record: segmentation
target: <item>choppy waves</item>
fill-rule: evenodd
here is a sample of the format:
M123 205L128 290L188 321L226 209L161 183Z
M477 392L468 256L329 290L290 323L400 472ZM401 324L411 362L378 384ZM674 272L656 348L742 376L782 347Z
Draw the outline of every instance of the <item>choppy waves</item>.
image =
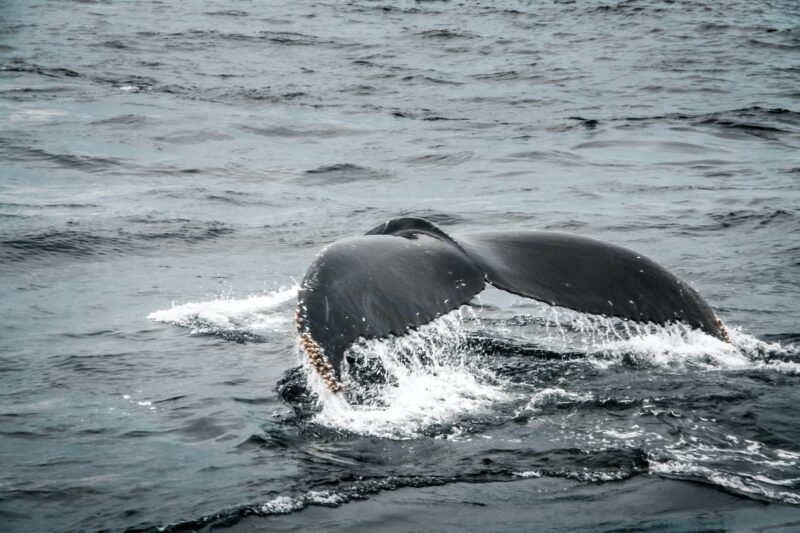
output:
M596 470L575 470L573 453L547 468L526 461L527 455L514 452L504 461L503 476L552 476L600 482L645 472L702 481L740 494L785 503L798 503L800 495L791 488L800 475L795 451L741 436L714 410L740 409L759 394L746 388L746 382L760 375L796 375L800 370L800 349L762 341L731 327L731 345L681 325L658 327L583 315L542 305L537 314L500 320L480 317L485 311L464 307L404 337L359 343L350 352L343 376L346 393L330 394L298 348L301 373L290 372L278 389L297 410L301 424L327 428L341 435L370 436L397 442L430 438L456 442L524 442L528 428L537 428L556 449L573 447L585 454L639 453L638 467L631 471L612 460ZM149 319L189 328L192 334L214 335L238 341L252 341L269 331L294 336L291 316L296 287L241 299L223 299L179 305L150 314ZM308 505L341 505L362 492L386 490L380 483L348 489L296 497L281 496L257 509L262 514L294 512ZM489 475L478 466L451 473L452 481ZM412 483L441 483L443 479L422 477ZM408 486L396 480L386 486ZM487 479L498 479L493 469Z
M663 522L622 523L620 514L663 501L658 491L622 496L626 505L610 506L608 497L665 478L703 483L706 496L727 493L773 503L766 513L800 512L798 496L798 297L800 132L797 1L689 1L392 2L239 3L234 0L148 5L134 11L118 3L34 0L3 4L0 70L0 293L3 306L0 334L2 486L7 488L0 521L23 530L198 529L284 513L291 528L330 523L313 513L403 487L489 487L494 481L580 487L564 491L565 513L542 499L537 525L547 516L565 515L564 529L580 529L573 504L603 509L596 520L621 529L725 530L732 509L702 501L702 513L723 516L718 522L683 522L685 516L654 512ZM696 287L731 327L732 345L684 328L633 325L515 301L463 309L407 337L360 343L351 351L347 394L333 397L320 387L297 345L292 317L295 288L258 292L287 283L326 242L366 231L381 219L419 214L458 232L546 228L596 237L644 252ZM673 482L682 497L698 484ZM470 510L472 495L451 509Z

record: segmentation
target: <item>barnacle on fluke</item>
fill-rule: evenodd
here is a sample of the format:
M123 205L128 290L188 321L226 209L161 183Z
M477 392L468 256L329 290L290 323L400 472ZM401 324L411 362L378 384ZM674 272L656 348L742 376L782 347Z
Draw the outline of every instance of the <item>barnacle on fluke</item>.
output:
M322 378L329 390L334 393L342 390L342 385L336 378L332 366L327 360L320 346L316 343L308 332L303 329L300 313L298 309L295 316L295 322L300 338L301 346L308 357L312 366Z

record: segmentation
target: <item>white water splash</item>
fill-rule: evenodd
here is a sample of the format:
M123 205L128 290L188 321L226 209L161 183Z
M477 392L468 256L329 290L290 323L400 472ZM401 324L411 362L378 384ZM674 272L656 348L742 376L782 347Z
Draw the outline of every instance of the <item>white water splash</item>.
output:
M259 295L252 295L242 299L220 298L208 301L186 303L150 313L147 318L153 321L167 323L191 329L192 334L239 332L258 334L268 331L289 331L294 329L292 315L282 309L286 304L297 297L298 286L282 288Z
M364 434L390 438L414 438L431 425L449 422L461 415L479 413L495 402L509 399L501 384L481 365L480 357L465 352L465 313L469 313L469 308L461 308L405 336L384 341L370 341L355 347L352 352L355 367L366 368L378 364L385 383L361 383L351 378L357 368L344 368L343 381L350 394L366 400L360 405L349 404L344 394L333 394L328 392L321 380L305 361L309 382L319 397L321 410L313 421L324 425Z
M760 340L742 331L741 327L727 327L732 342L728 343L683 324L660 325L635 323L619 319L588 315L542 304L542 313L545 318L528 323L524 317L520 321L522 326L504 328L506 333L523 341L555 353L586 353L588 361L603 368L619 364L639 368L722 370L760 369L800 375L800 363L784 360L786 356L800 356L800 351Z
M568 392L561 388L557 387L550 387L537 392L532 396L528 404L517 412L517 417L525 411L536 412L547 407L555 407L565 405L570 405L582 402L590 401L594 398L591 393Z
M725 342L700 331L681 324L666 326L643 326L644 330L628 338L609 342L598 347L598 351L592 355L599 361L604 359L616 362L621 362L634 366L669 368L679 370L690 368L705 370L739 370L756 369L794 374L800 373L800 364L790 361L778 360L774 358L799 354L776 343L765 342L745 333L738 327L728 328L731 343Z
M263 504L260 509L260 513L268 515L275 514L287 514L301 509L305 506L304 502L298 499L287 496L279 496Z
M733 344L728 343L699 331L680 324L639 331L628 338L613 340L599 346L596 355L617 361L622 360L632 366L674 368L696 367L710 369L717 368L738 369L747 367L751 362L746 355Z

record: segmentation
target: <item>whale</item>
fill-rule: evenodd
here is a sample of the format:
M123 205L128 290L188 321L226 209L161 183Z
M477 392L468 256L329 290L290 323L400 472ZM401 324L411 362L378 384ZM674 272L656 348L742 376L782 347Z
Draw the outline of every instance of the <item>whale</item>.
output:
M322 248L310 265L300 285L295 320L302 350L329 390L335 393L343 390L342 369L346 351L357 341L401 336L469 302L489 284L513 294L584 313L659 325L682 323L730 343L725 326L699 293L678 277L646 256L617 245L579 235L535 230L491 231L452 236L425 218L403 217L386 221L361 236L340 239Z

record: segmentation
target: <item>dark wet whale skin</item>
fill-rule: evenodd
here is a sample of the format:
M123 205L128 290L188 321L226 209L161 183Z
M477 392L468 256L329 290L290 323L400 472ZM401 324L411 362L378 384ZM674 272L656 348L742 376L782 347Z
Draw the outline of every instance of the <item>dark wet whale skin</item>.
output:
M402 216L371 229L365 236L343 239L324 248L309 268L302 283L298 298L297 327L312 362L331 390L340 391L341 367L346 349L360 338L368 339L402 335L466 303L485 288L485 282L512 293L582 312L662 325L681 322L724 340L725 330L709 306L696 291L657 263L629 249L585 237L545 231L484 232L453 238L426 219Z

